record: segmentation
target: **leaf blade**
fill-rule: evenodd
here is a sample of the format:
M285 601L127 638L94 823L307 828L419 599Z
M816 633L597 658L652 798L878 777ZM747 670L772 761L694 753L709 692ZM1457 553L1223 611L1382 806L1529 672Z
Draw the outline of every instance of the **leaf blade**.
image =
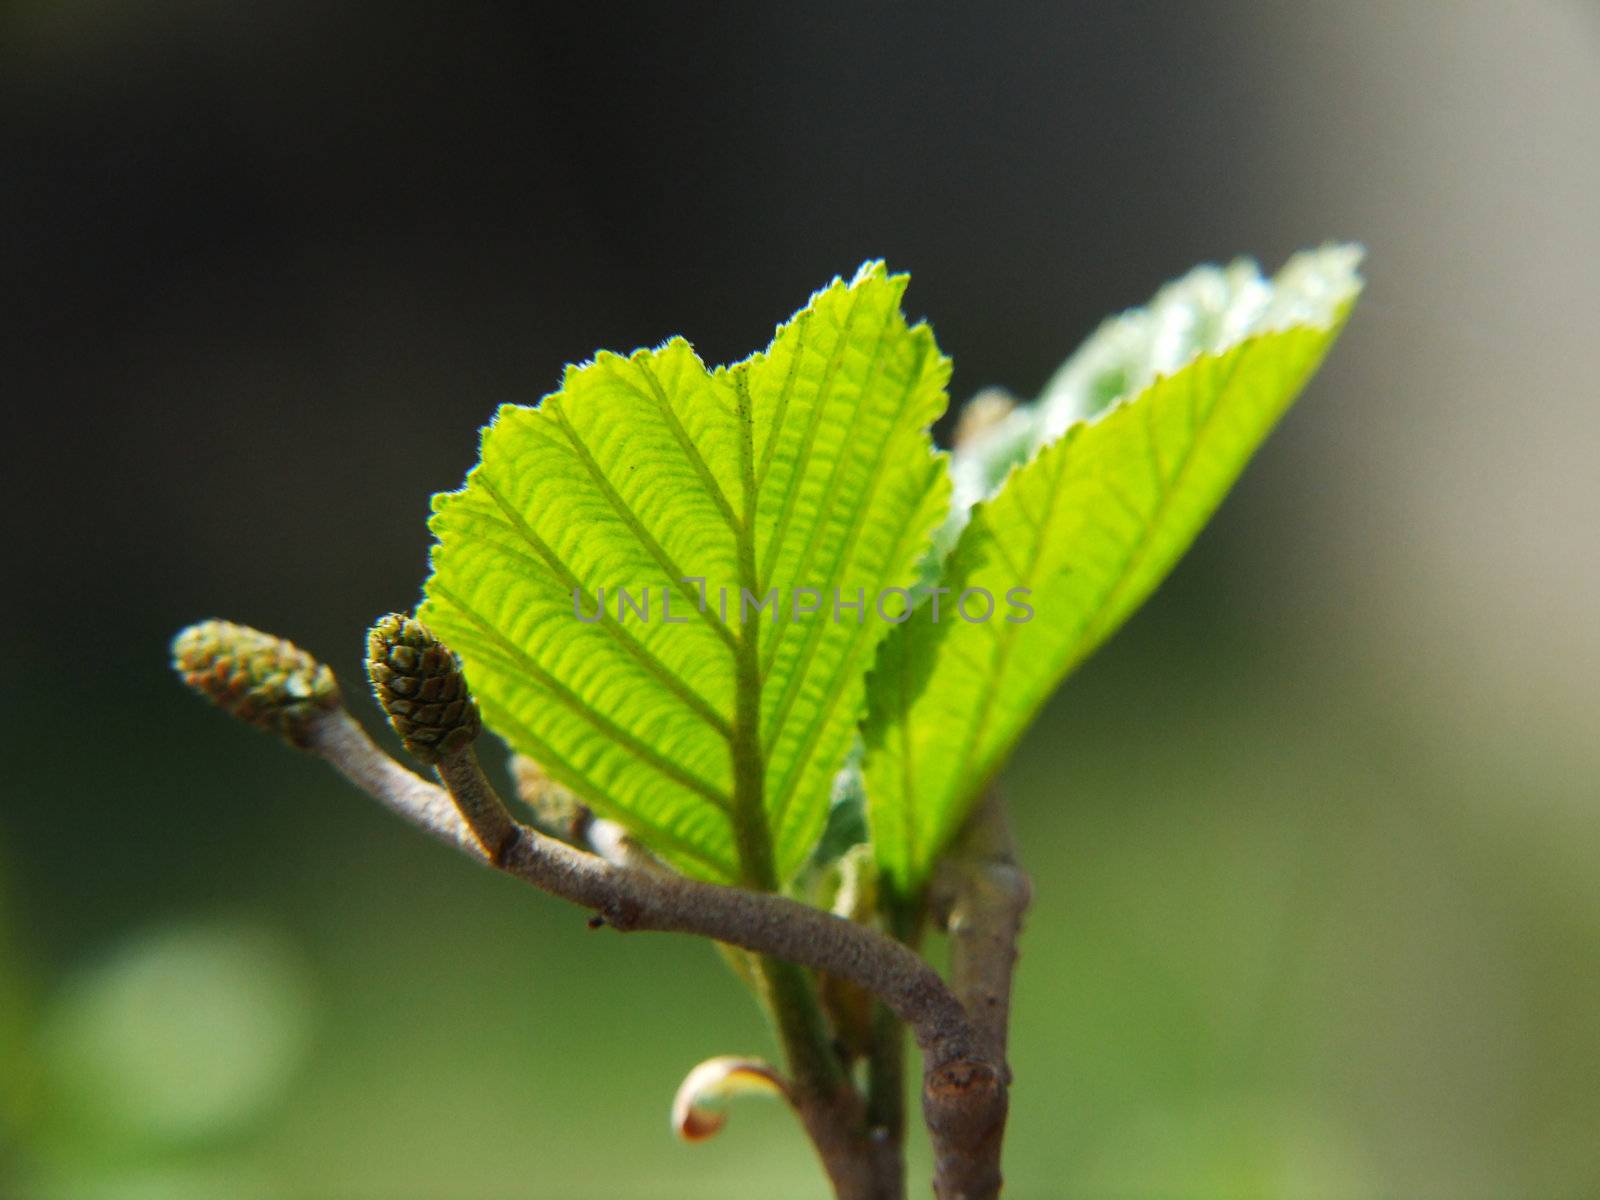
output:
M1320 320L1276 320L1269 299L1253 298L1268 327L1196 356L1173 372L1155 378L1136 395L1069 425L970 510L940 579L952 601L968 587L1000 598L1018 586L1030 589L1035 620L1015 608L988 621L970 622L948 609L936 623L930 602L885 642L869 687L865 768L874 842L882 869L903 891L917 888L977 797L1059 681L1111 635L1158 585L1218 506L1254 451L1309 378L1339 331L1354 295L1353 286ZM1024 412L994 443L1015 456L1018 427L1033 421L1025 435L1042 440L1052 413L1045 404Z
M725 882L788 878L804 862L826 819L832 776L848 751L864 702L864 674L886 626L834 633L820 621L777 621L777 606L747 614L740 589L788 594L813 580L850 587L907 581L947 506L945 472L926 429L943 408L948 367L924 326L908 327L899 307L906 280L870 263L848 285L838 279L781 328L767 350L731 367L708 370L682 338L626 356L604 353L566 373L562 387L535 408L505 406L484 434L481 458L461 490L435 498L433 566L421 615L461 656L487 723L598 811L617 820L684 871ZM768 826L754 838L737 836L751 820ZM741 859L771 855L765 867Z

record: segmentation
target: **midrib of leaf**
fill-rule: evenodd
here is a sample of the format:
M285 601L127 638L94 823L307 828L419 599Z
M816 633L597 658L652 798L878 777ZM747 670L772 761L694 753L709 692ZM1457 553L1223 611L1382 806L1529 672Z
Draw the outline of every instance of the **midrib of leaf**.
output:
M765 803L766 757L762 749L761 724L763 681L760 660L760 618L745 622L742 603L736 671L736 712L731 750L734 779L734 833L746 886L776 892L780 884ZM830 1093L844 1080L841 1065L829 1042L827 1028L810 979L799 965L764 955L758 965L796 1086L802 1092ZM738 409L738 443L744 514L737 531L737 560L743 588L756 585L755 531L759 491L754 462L752 406L746 372L740 370L733 375Z
M756 780L744 780L735 761L735 825L758 818L766 834L758 845L752 837L751 854L765 853L767 864L755 863L757 870L769 869L776 879L771 850L772 830L782 830L793 794L844 688L850 684L865 621L858 624L847 642L843 663L824 699L806 725L806 732L778 784L770 817L765 806L765 755L761 750L787 721L821 640L822 622L809 622L798 658L763 734L760 717L765 683L782 642L780 633L770 638L765 656L760 653L760 619L741 625L737 693L741 710L734 724L737 739L745 703L755 706L749 717L759 771ZM742 370L733 374L739 404L741 471L744 482L745 519L740 523L738 553L744 587L765 596L810 461L816 438L849 343L861 297L855 293L840 327L840 337L826 368L779 521L765 552L760 575L756 577L754 535L760 487L753 464L752 423L747 377ZM849 560L885 474L885 457L893 437L884 437L874 457L866 493L855 508L845 537L833 556L824 595L830 595L840 582L843 565ZM805 579L815 557L848 459L848 452L836 457L817 503L818 517L808 534L795 578ZM898 309L888 308L880 324L867 365L856 391L858 399L869 395L881 374L886 337L899 318ZM797 341L785 379L781 412L787 412L787 398L804 351L804 325L796 330ZM763 454L763 472L782 433L781 415L775 418ZM852 445L865 407L854 405L844 446ZM888 561L895 561L906 543L907 527L903 523ZM920 379L927 350L923 347L907 378ZM745 686L745 654L754 653L753 679Z
M901 652L896 663L900 686L897 692L901 737L908 742L911 735L911 722L910 654ZM916 863L918 836L913 812L903 810L898 813L906 864ZM914 755L908 752L900 755L903 797L915 797Z
M761 715L763 684L759 649L761 624L758 612L754 621L745 621L741 597L741 619L737 637L735 711L730 748L734 779L733 824L745 886L773 892L779 885L764 797L766 757L762 750ZM738 407L738 444L744 513L736 528L736 553L742 588L757 590L754 536L758 497L752 439L752 411L747 378L742 371L733 375Z

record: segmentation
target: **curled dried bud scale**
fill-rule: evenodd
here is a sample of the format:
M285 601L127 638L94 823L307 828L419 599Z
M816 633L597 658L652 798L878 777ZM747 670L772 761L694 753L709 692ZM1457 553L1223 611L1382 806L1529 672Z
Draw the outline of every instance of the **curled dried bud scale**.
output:
M727 1122L727 1103L738 1097L748 1095L778 1096L792 1102L789 1084L771 1065L759 1059L736 1056L718 1056L700 1063L686 1077L676 1093L672 1107L672 1125L675 1133L684 1141L695 1142L706 1140L718 1133Z
M392 613L380 619L369 631L367 665L375 696L409 752L425 762L432 763L471 744L481 730L480 718L456 657L420 620Z
M231 715L283 737L295 745L304 746L311 721L319 714L338 708L342 700L332 670L289 641L247 626L211 619L186 627L173 639L173 667L187 685Z

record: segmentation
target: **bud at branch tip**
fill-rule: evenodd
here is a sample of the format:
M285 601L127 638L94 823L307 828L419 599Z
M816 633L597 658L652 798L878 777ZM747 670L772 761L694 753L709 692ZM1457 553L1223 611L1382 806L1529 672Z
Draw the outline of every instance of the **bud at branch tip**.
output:
M314 717L340 707L341 697L332 670L289 641L247 626L211 619L186 627L172 642L173 667L187 685L232 716L283 737L293 745L304 747Z
M481 722L456 656L421 622L398 613L382 617L368 633L367 667L375 697L408 751L420 760L431 764L466 747L480 734Z

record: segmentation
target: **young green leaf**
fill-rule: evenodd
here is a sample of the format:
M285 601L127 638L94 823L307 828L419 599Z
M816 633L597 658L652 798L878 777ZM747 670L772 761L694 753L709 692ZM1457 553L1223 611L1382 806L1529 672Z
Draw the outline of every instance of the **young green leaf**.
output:
M1167 289L1151 308L1109 323L1066 367L1040 402L1017 412L953 461L958 503L949 530L960 530L935 593L885 641L869 684L865 771L874 845L885 874L907 893L919 886L985 785L1060 680L1116 630L1162 580L1213 513L1249 458L1307 381L1332 343L1359 289L1354 248L1332 247L1294 259L1270 285L1249 265L1205 269Z
M481 458L462 490L437 497L431 527L438 539L421 617L460 655L486 723L598 811L626 825L646 846L690 874L772 888L803 864L827 820L832 779L851 745L864 703L864 674L888 625L873 608L880 591L909 584L933 530L948 510L948 480L926 430L943 410L949 369L926 325L908 326L898 307L907 280L869 263L849 285L837 280L780 330L768 350L732 367L708 370L682 338L626 357L605 353L567 372L562 388L533 408L505 406L484 434Z

